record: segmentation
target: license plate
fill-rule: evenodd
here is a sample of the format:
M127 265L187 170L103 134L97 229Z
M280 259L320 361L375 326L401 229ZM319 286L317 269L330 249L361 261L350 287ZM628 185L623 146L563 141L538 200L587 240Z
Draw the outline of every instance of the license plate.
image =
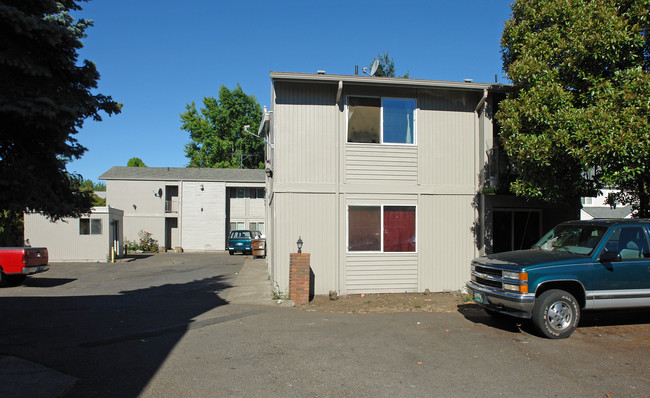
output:
M484 297L480 292L476 292L476 290L473 295L474 297L474 301L480 303L484 303Z
M240 242L236 244L238 245L236 246L241 246L244 244Z

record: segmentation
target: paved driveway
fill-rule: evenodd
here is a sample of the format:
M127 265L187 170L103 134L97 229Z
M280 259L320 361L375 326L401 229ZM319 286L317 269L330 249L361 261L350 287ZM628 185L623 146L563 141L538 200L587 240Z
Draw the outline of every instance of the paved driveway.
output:
M329 314L265 305L234 304L228 301L229 291L247 258L222 254L161 254L130 263L112 264L54 264L50 271L34 278L21 288L0 287L0 313L3 319L0 335L0 355L22 358L54 370L75 382L65 396L74 397L202 397L233 396L237 397L446 396L524 396L593 397L645 397L650 389L650 378L647 362L650 351L649 341L618 334L598 334L596 325L565 340L544 340L510 323L496 323L480 312L410 313L370 315ZM648 324L633 323L629 326L647 330ZM248 264L262 265L264 260L249 260Z

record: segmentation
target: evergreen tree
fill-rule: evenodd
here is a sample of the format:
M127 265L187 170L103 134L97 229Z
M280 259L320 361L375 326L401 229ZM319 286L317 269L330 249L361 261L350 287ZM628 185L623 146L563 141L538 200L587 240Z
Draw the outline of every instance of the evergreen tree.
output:
M69 11L81 9L77 0L2 0L0 6L0 114L0 209L21 213L25 211L40 211L53 219L86 213L92 205L92 194L80 189L81 176L67 173L66 163L72 159L77 159L87 150L74 138L86 118L101 120L100 111L112 115L120 112L120 105L107 96L90 92L97 87L99 75L94 64L86 59L79 65L77 50L82 47L81 39L85 37L85 31L93 22L84 19L74 20Z

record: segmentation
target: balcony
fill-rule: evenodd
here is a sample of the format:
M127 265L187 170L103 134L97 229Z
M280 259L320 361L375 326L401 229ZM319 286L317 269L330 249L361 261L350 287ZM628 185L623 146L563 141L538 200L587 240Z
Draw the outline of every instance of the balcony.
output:
M166 200L165 203L165 213L178 213L179 203L178 197L172 197L171 200Z

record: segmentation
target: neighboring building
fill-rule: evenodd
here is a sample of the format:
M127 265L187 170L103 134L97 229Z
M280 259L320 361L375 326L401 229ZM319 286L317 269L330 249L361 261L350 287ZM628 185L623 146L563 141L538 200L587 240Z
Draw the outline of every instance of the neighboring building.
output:
M559 221L578 217L578 202L571 208L524 201L509 195L493 195L500 176L495 136L498 132L492 118L495 108L511 87L507 85L353 76L319 75L272 72L272 111L265 113L261 129L267 140L267 241L269 269L273 280L281 291L288 291L290 253L295 252L298 237L304 242L303 252L310 253L315 294L326 294L330 289L341 293L439 291L460 289L469 278L470 260L480 254L528 246Z
M124 210L124 239L131 241L138 240L138 233L143 230L150 233L157 242L168 249L181 247L186 251L202 251L225 250L226 236L231 228L252 228L265 231L264 184L265 179L264 170L200 168L135 167L121 167L115 166L98 178L106 181L107 204Z
M602 190L597 197L585 197L581 198L582 208L580 212L580 219L584 220L588 220L596 218L632 218L632 205L611 207L606 201L609 193L617 191L609 190Z
M90 214L79 218L68 218L53 222L40 213L24 213L24 234L26 243L34 247L48 247L49 261L54 262L105 262L111 258L111 250L115 248L115 256L119 257L123 254L121 250L123 246L122 238L123 214L122 210L109 207L96 207L91 209Z

